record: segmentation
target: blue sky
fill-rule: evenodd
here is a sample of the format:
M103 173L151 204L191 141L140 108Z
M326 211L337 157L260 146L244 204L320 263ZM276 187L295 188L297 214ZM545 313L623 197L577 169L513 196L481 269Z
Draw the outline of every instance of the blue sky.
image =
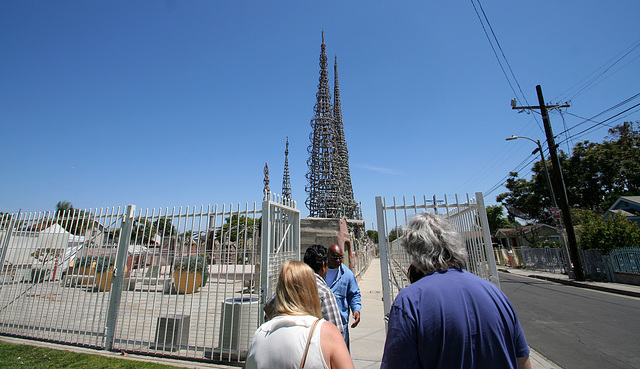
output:
M514 168L528 178L534 144L525 140L505 141L506 136L522 135L545 141L539 116L511 111L510 100L517 96L519 105L537 105L535 86L541 84L547 103L570 101L570 108L550 116L556 135L570 127L569 136L594 124L585 121L640 92L640 33L637 26L640 2L634 0L500 1L435 1L321 1L4 1L0 3L0 118L2 129L0 152L0 212L53 210L59 200L71 201L76 208L98 208L135 204L138 209L261 202L264 163L269 163L272 192L281 191L286 136L290 142L289 158L293 195L304 218L309 213L304 204L310 127L318 81L321 34L324 30L333 83L332 59L337 55L344 123L355 197L361 204L368 229L375 223L375 196L450 196L483 191L488 205L505 189L498 186ZM584 140L600 141L608 134L606 125L569 139L570 146ZM498 41L492 49L477 13L480 3ZM636 99L594 119L599 122L638 103ZM621 115L620 122L640 119L637 107Z

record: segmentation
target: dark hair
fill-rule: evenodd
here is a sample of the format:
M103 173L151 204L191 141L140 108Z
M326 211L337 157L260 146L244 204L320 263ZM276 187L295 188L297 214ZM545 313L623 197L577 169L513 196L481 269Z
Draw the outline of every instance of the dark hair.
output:
M313 272L317 272L322 268L324 263L327 263L327 248L319 244L315 244L309 247L308 247L304 254L303 261L311 267L315 271Z

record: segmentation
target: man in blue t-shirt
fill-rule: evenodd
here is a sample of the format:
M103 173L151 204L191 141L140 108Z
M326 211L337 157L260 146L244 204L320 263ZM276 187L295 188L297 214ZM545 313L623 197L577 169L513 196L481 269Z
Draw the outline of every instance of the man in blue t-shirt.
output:
M530 369L529 348L515 311L508 299L497 287L465 270L467 255L466 248L460 236L446 219L430 212L412 217L403 233L401 243L412 259L413 276L418 279L398 293L389 313L389 321L381 368L497 368Z
M328 260L329 268L325 280L335 296L341 313L343 326L343 336L348 349L350 348L348 326L350 310L353 312L354 321L350 328L354 328L360 323L361 297L360 290L354 274L347 266L342 263L344 259L344 252L338 244L332 244L328 249Z

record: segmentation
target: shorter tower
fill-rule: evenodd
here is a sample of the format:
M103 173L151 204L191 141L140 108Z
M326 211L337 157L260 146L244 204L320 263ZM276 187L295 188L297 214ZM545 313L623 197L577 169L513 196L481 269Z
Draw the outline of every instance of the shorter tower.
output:
M283 175L282 194L283 198L290 199L292 194L291 188L289 168L288 160L289 146L288 135L286 141L285 157L284 170Z

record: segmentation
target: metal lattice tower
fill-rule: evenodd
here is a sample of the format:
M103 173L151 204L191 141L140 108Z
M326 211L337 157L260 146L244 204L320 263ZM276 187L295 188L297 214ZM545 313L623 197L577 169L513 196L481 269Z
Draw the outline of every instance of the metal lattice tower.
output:
M292 194L291 188L289 168L288 160L289 146L289 141L287 135L285 154L284 172L283 175L282 194L283 198L290 199Z
M264 175L264 181L263 179L264 186L263 190L264 198L267 199L270 197L270 193L271 193L269 186L270 181L269 178L269 170L268 165L265 161L264 171L263 169Z
M314 116L311 120L312 131L310 135L311 144L308 148L309 156L307 163L309 170L306 176L308 181L306 188L308 196L306 203L311 217L337 218L344 216L353 219L356 215L357 202L354 202L348 162L348 154L344 134L337 73L337 57L335 68L335 76L334 105L332 106L328 75L326 50L323 31L320 58L320 74L318 88L316 95L317 102L314 107Z
M343 214L340 196L338 166L336 160L337 153L336 136L329 85L327 66L327 60L323 31L320 58L320 72L318 88L316 95L317 102L314 107L314 116L310 122L312 129L310 136L311 143L308 148L309 157L307 161L308 169L306 176L308 183L305 189L308 195L306 202L311 217L338 218Z
M349 163L349 156L344 131L341 107L338 77L337 57L336 55L334 65L334 100L333 111L336 136L336 142L338 155L335 157L338 163L341 198L343 202L344 215L350 219L361 219L358 215L357 209L358 205L354 198L353 189L351 181Z

